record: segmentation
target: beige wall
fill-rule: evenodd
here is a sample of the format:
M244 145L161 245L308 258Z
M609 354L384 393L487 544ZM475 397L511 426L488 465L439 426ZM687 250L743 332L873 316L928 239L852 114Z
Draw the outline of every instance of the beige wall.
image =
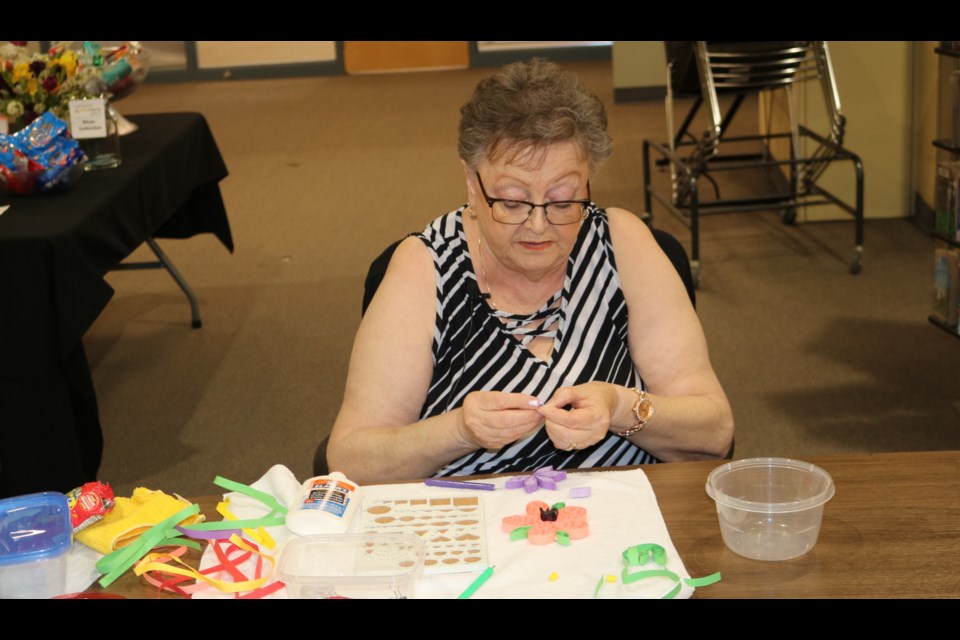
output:
M912 114L913 43L901 41L882 41L871 42L833 41L829 43L842 110L847 120L844 146L861 157L864 165L865 178L864 211L867 218L905 217L910 214L913 199L912 158L913 149ZM820 185L852 203L854 199L854 183L849 163L835 163L820 179ZM803 105L807 112L800 117L813 131L827 131L822 93L808 90ZM807 220L842 219L847 215L833 207L809 207Z
M613 88L629 88L666 86L666 65L663 41L615 41L612 46Z
M914 77L913 88L913 162L912 182L914 190L931 209L934 205L934 196L937 154L936 148L932 144L932 140L939 137L938 132L938 67L940 60L934 50L940 43L932 41L921 41L914 43L913 70Z

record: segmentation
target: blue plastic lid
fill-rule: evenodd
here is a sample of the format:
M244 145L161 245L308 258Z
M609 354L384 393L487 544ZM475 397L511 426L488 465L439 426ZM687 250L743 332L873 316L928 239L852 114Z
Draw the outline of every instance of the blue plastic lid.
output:
M72 525L68 501L66 495L54 492L42 492L0 500L0 567L59 556L70 549L72 542Z

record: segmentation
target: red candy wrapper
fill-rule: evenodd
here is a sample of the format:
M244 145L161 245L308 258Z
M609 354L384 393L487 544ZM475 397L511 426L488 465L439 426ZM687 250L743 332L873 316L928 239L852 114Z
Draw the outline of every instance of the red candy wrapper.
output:
M72 524L74 534L103 519L104 515L112 510L114 506L114 494L112 489L107 483L95 482L89 482L80 487L73 490L66 494L71 514Z

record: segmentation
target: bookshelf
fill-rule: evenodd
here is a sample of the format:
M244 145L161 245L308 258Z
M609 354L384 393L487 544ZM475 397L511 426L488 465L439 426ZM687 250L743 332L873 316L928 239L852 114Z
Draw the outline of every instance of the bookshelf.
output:
M932 141L933 146L937 149L938 179L940 182L939 168L942 161L960 161L960 83L960 42L944 42L934 50L940 58L938 121L938 138ZM943 246L960 248L960 231L948 236L949 231L938 223L932 233L935 248ZM957 325L949 325L936 315L929 315L928 322L959 339L960 335ZM956 215L957 207L954 203L953 229L960 228ZM960 186L960 177L955 182Z

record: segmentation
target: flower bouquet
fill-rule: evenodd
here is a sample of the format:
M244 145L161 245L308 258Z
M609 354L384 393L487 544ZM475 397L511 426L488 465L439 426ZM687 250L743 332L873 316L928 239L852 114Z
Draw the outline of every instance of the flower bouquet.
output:
M35 53L28 50L24 41L11 41L0 46L0 117L6 117L8 131L12 133L25 127L46 112L51 112L62 120L69 121L69 104L71 100L100 96L106 91L106 84L102 76L103 68L92 63L88 57L71 49L68 43L58 43L44 53Z
M104 96L116 101L131 94L142 84L149 70L149 53L137 42L126 42L120 46L105 48L94 42L86 41L79 45L69 42L58 42L46 52L35 53L26 48L26 41L11 41L0 45L0 118L6 117L9 133L13 133L28 125L45 112L50 112L69 123L69 104L71 100Z

